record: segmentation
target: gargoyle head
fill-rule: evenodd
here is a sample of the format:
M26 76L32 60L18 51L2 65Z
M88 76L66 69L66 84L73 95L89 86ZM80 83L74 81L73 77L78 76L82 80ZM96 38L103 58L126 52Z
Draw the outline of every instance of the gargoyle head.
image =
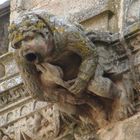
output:
M37 62L41 61L47 56L51 54L53 49L54 49L54 44L52 27L49 22L46 22L48 21L40 16L40 15L33 12L28 12L17 18L17 20L12 22L12 23L9 28L9 38L14 49L19 49L20 55L21 56L22 56L28 61L33 62Z

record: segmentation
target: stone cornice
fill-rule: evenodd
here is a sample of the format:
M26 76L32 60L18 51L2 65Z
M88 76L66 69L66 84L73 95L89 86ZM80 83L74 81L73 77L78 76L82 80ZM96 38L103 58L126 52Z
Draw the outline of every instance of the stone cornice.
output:
M7 14L10 14L10 1L7 1L1 5L0 6L0 17L1 17Z
M87 34L93 42L103 42L109 44L113 44L117 42L118 44L119 42L119 33L113 33L113 34L109 32L93 31L89 31L91 32L87 32ZM127 27L124 31L124 36L126 40L132 38L138 34L139 34L140 28L140 21L138 22L137 22Z
M106 7L97 7L97 9L92 8L82 11L75 13L73 14L75 15L70 15L69 19L72 21L75 21L81 23L85 21L95 17L104 13L105 13L109 15L113 15L113 11L109 9L108 5L104 6Z

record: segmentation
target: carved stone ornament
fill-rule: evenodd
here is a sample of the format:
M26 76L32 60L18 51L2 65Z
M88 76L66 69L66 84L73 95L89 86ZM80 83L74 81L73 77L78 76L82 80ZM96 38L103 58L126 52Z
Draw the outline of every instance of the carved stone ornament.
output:
M36 138L51 140L85 140L98 139L96 134L97 130L107 125L116 121L123 120L135 114L139 109L140 77L140 63L139 32L131 26L125 31L125 39L128 43L128 50L125 50L119 39L118 34L111 34L99 32L92 32L86 33L81 25L65 21L47 13L47 11L35 10L23 14L13 22L9 28L9 37L13 48L15 48L15 57L22 77L30 95L37 100L51 103L54 105L53 110L53 115L56 121L50 120L53 118L45 118L42 113L37 113L27 119L28 128L32 134L27 134L30 132L21 131L20 140L25 140L36 139L31 135L40 135ZM50 121L52 125L55 121L54 128L49 126ZM136 23L135 27L140 24ZM127 52L131 52L129 56Z

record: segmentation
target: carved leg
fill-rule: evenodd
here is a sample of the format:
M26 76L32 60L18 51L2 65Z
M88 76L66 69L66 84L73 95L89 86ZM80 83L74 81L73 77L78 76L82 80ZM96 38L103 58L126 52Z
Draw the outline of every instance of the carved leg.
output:
M104 72L104 68L100 65L98 65L96 69L95 75L93 79L92 78L89 84L88 83L88 87L87 89L91 92L92 92L97 95L102 97L112 99L117 99L115 98L120 96L120 90L118 88L109 78L103 77Z
M110 79L99 76L100 77L95 77L95 79L93 80L91 80L90 84L89 82L88 90L99 96L111 99L115 99L120 96L120 92L121 92L118 88Z
M113 112L113 118L115 118L115 120L118 120L126 118L131 115L134 114L135 110L133 106L132 101L134 98L133 87L131 86L132 84L130 79L129 78L128 74L126 75L124 74L121 80L115 81L115 83L114 83L108 78L102 77L102 73L101 70L99 74L98 72L95 76L94 80L91 80L88 87L88 90L99 96L111 99L115 100L114 101L112 108Z

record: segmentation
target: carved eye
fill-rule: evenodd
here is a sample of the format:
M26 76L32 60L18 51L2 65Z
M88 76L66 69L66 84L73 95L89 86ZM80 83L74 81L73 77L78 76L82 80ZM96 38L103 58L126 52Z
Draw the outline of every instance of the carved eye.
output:
M17 42L13 45L11 46L15 49L19 49L21 46L21 41Z
M26 36L24 39L24 41L30 41L34 39L34 36Z
M39 36L40 34L42 38L43 37L44 39L44 34L43 33L39 33Z

